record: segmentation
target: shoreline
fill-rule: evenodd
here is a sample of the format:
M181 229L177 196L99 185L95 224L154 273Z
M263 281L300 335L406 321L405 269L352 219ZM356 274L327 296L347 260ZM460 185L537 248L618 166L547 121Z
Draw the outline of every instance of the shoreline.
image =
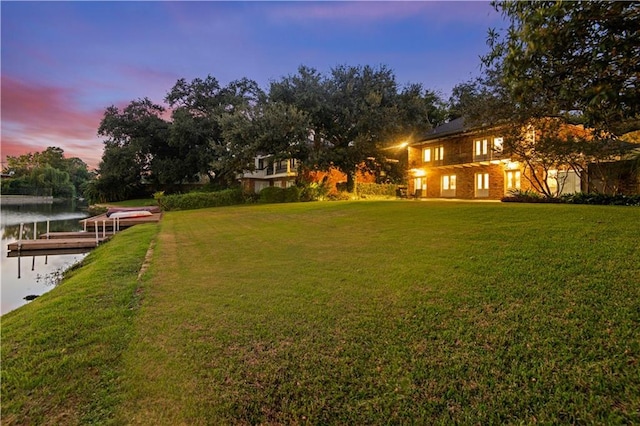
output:
M51 204L55 201L53 196L40 196L18 195L6 195L2 194L0 197L0 205L11 205L34 204Z

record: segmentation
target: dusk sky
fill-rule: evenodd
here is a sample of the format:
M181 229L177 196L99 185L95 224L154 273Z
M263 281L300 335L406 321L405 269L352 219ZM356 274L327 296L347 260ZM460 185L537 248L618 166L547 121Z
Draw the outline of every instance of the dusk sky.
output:
M204 78L210 74L222 84L245 77L256 81L266 91L270 82L295 73L301 64L325 73L337 65L384 65L393 70L400 85L419 83L447 98L453 86L480 74L479 56L488 52L485 42L488 28L504 26L499 14L486 2L117 2L1 2L0 6L1 23L1 158L43 150L48 146L60 146L67 156L81 157L91 168L96 168L102 155L103 143L96 133L105 109L110 105L125 106L132 100L147 97L161 105L166 94L179 78Z

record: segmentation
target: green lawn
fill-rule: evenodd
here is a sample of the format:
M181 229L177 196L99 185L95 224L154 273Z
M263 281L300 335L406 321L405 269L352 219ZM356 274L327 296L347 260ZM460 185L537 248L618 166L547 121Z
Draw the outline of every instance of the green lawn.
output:
M72 316L61 303L81 288L96 286L97 271L83 281L75 276L32 304L2 318L2 415L12 423L76 423L151 424L348 424L635 423L640 422L640 208L565 205L390 201L281 204L234 207L167 213L161 223L149 269L138 284L135 272L154 233L154 227L134 228L102 247L100 262L109 262L111 270L104 272L112 292L97 299L115 305L95 327L95 335L83 335L84 321L105 306L74 301ZM73 346L80 346L85 356L70 368L59 359ZM40 317L69 318L67 323L49 329ZM110 255L125 250L127 261L110 262ZM119 285L118 273L127 284Z

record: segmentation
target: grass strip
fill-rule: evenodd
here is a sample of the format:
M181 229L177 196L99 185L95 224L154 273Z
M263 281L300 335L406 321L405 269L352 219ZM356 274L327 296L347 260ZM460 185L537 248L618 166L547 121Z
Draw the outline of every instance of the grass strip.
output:
M84 259L81 266L68 272L62 282L49 292L30 303L2 317L2 424L51 424L103 424L111 422L115 408L121 403L120 378L122 371L122 354L127 349L133 334L133 318L138 305L137 276L150 243L157 233L158 225L140 225L118 234L107 243L97 248Z
M136 319L135 335L125 356L121 404L117 412L118 424L451 424L578 423L615 424L640 422L640 377L638 373L640 314L640 211L633 208L591 206L392 201L294 204L232 207L165 214L150 270L143 280L144 302Z

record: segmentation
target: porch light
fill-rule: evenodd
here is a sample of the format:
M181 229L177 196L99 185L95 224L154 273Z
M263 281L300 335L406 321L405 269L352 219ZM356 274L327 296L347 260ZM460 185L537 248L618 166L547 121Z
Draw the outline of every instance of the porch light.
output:
M410 171L414 177L422 177L426 176L426 171L423 169L411 169Z

